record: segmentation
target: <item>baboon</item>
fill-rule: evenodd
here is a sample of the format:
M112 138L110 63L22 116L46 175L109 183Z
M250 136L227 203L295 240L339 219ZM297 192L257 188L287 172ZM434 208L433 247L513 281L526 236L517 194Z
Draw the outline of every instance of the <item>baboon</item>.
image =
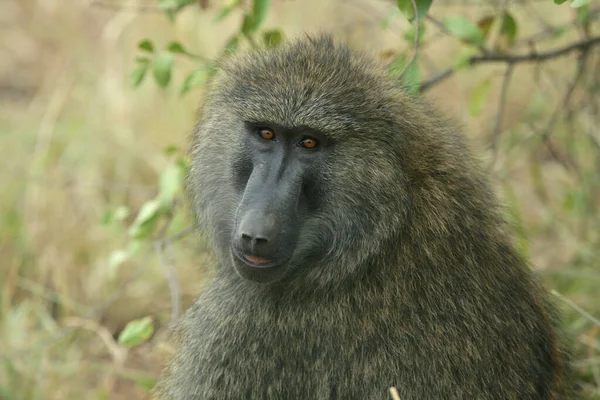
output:
M408 93L384 66L324 35L303 38L270 50L260 50L226 57L212 83L193 135L188 185L192 207L216 254L217 272L178 327L178 350L167 367L157 392L163 399L389 399L391 386L396 388L402 400L459 399L569 399L577 396L566 349L558 331L556 312L516 248L492 190L467 148L463 135L422 100Z

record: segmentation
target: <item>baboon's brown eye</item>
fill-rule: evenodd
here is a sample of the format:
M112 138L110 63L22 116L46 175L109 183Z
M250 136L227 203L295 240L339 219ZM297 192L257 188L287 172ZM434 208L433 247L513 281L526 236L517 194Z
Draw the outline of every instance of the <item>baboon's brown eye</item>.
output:
M275 135L274 131L270 129L266 128L262 128L258 130L258 132L259 136L265 140L270 140L274 139Z
M308 149L313 149L317 147L319 142L318 141L317 139L310 137L304 137L299 143L300 146L305 148Z

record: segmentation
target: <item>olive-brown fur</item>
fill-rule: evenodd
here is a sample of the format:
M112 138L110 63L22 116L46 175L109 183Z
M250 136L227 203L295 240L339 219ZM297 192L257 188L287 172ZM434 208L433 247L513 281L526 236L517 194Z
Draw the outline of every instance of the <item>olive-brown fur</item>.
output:
M188 182L191 204L214 249L220 268L180 324L178 348L157 390L163 399L320 399L361 400L389 398L389 387L396 387L402 400L449 399L572 399L576 394L567 355L558 332L554 308L516 249L490 186L466 147L462 134L418 97L410 96L382 66L326 37L306 38L273 50L255 51L226 59L212 84L193 136L191 173ZM275 282L264 284L244 280L231 267L230 243L240 187L235 175L245 151L239 139L242 121L268 121L290 127L309 127L325 134L332 142L326 167L317 172L317 206L300 229L298 243L287 275Z

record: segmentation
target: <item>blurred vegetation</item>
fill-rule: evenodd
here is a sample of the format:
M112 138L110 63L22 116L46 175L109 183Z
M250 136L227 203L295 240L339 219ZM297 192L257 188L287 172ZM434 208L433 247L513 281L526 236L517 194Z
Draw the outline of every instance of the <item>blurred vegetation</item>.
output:
M0 179L0 399L146 398L171 350L169 328L193 300L211 274L211 260L204 241L189 234L194 226L181 193L187 166L185 149L205 83L216 69L215 60L229 52L258 47L272 47L301 34L325 31L379 58L414 92L423 94L462 125L502 196L520 247L561 305L566 331L576 343L575 363L588 398L600 398L600 128L600 7L584 0L554 1L384 0L236 0L225 2L213 0L92 0L68 3L57 0L7 0L0 5L0 146L3 150Z

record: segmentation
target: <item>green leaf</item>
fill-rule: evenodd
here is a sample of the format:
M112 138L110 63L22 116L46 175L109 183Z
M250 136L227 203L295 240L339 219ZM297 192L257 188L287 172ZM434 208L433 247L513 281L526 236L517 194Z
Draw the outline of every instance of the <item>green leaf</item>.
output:
M243 34L249 37L256 32L264 20L267 14L269 6L269 0L253 0L253 5L252 12L245 15L242 24L241 30Z
M176 0L158 0L158 5L160 9L165 10L173 9L177 7L179 2Z
M151 234L161 213L161 202L157 199L152 199L143 204L134 222L129 229L129 235L136 239L145 239Z
M482 33L484 37L484 39L488 37L491 31L495 18L495 16L488 16L481 18L477 23L477 25L479 29Z
M130 210L127 206L121 205L116 208L113 214L114 218L118 221L122 221L126 219L130 214Z
M208 79L208 74L206 68L199 68L187 75L187 77L185 78L181 88L180 93L182 95L186 93L193 88L203 85Z
M148 52L153 52L154 50L154 46L152 42L150 40L146 39L141 41L140 41L137 46L140 50Z
M165 14L167 17L169 21L169 22L174 23L175 21L176 12L172 7L171 9L167 9L165 12Z
M180 152L180 150L177 146L173 145L168 145L167 147L163 149L163 153L168 156L171 156L176 154Z
M279 46L282 42L284 37L282 32L278 29L274 29L274 30L265 31L263 34L263 40L267 47L271 48Z
M505 44L508 49L513 46L515 42L517 34L517 24L515 20L512 15L506 12L503 16L499 34L505 39Z
M573 0L573 1L570 5L571 8L577 8L581 7L586 6L589 4L589 0Z
M157 382L157 379L152 377L139 377L135 379L136 383L147 392L151 392L155 386Z
M134 61L139 64L150 64L151 60L151 59L147 57L146 57L139 56L135 57Z
M104 213L102 219L102 224L104 225L108 225L112 223L114 219L114 211L111 209L107 209Z
M470 66L470 59L479 53L478 49L471 46L466 46L461 48L459 53L453 61L452 66L457 71L465 68Z
M129 243L127 249L123 250L118 250L111 253L108 260L108 272L111 279L115 277L118 267L130 259L137 254L141 247L140 242L134 240Z
M154 329L152 318L148 316L143 318L130 321L120 333L118 339L118 343L128 347L132 347L144 343L152 336Z
M420 72L418 66L418 58L415 58L405 71L401 77L402 81L404 82L407 88L408 93L412 94L416 94L419 92L420 80Z
M159 198L162 206L166 208L170 207L176 196L182 191L186 174L186 170L176 163L168 166L161 174L159 188Z
M414 43L416 30L416 23L415 25L411 25L404 33L404 37L408 42L413 43ZM419 24L419 42L420 44L423 40L425 35L426 24Z
M163 10L170 22L173 23L175 20L176 14L180 12L183 8L197 1L198 0L158 0L159 9Z
M398 9L402 12L411 23L414 22L415 17L414 8L411 0L397 0L397 5ZM432 4L432 0L415 0L416 5L418 10L419 20L422 20L426 15Z
M217 23L223 20L230 14L233 9L233 7L225 6L227 7L222 7L217 14L217 15L213 21L215 23Z
M268 12L270 5L270 0L253 0L252 17L253 15L254 25L253 29L256 31L264 21Z
M197 0L158 0L158 4L159 8L165 11L173 11L177 12L179 11L186 6L194 3Z
M254 17L250 14L246 14L244 17L242 24L241 31L243 34L247 36L252 34L254 30L254 24L255 26Z
M444 18L443 23L447 30L454 36L462 40L479 45L483 43L484 38L481 30L473 23L463 16L449 16Z
M395 56L389 65L388 68L391 75L399 75L402 71L406 63L406 56L405 54L402 54Z
M399 9L397 8L393 8L390 12L381 19L380 24L381 29L385 31L385 30L389 29L390 24L394 17L395 18L399 13Z
M554 3L558 5L562 4L567 1L565 0L554 0Z
M129 210L126 206L122 205L114 209L107 209L103 217L102 224L108 225L116 221L122 221L129 216Z
M578 22L582 25L584 25L588 24L590 19L589 18L590 14L589 12L589 8L588 4L580 7L576 10L577 14L577 18Z
M409 57L408 59L404 53L394 58L389 67L391 74L395 75L402 74L399 79L404 83L407 93L414 94L419 92L420 74L418 66L418 58L415 58L410 65L406 67L407 62L409 62Z
M109 267L112 270L124 263L126 261L130 259L130 254L128 251L124 250L118 250L111 253L108 261Z
M227 42L224 48L224 52L233 52L237 50L239 46L239 36L237 35L235 35Z
M152 70L155 80L160 87L165 88L169 84L171 77L172 71L173 57L172 53L167 52L163 53L154 59L152 63Z
M132 257L139 253L139 252L142 248L143 242L142 242L138 240L132 240L128 245L127 250Z
M172 53L181 54L188 54L181 43L175 41L171 41L167 46L167 50Z
M131 85L135 88L140 86L144 79L146 75L148 68L148 64L140 64L131 72L130 77L130 81Z
M189 171L189 169L190 161L188 156L183 156L185 157L181 157L176 160L176 164L180 167L186 176Z
M206 66L207 74L207 80L213 79L219 70L219 68L216 62L212 62Z
M219 22L226 18L234 9L240 6L244 0L235 0L232 2L227 2L231 4L228 4L221 8L217 14L217 15L213 21L215 23Z
M469 111L472 116L478 116L481 112L487 101L490 93L491 83L491 79L487 78L475 86L470 95L469 104Z

